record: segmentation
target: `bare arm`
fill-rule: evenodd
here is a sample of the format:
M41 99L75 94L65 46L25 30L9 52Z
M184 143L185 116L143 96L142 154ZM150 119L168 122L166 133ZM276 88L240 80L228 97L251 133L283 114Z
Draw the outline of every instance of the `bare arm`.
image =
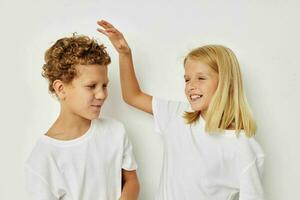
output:
M136 173L136 171L129 171L122 169L122 192L120 200L137 200L138 198L140 187L139 189L139 184L138 179Z
M152 96L145 93L141 90L135 74L132 56L131 50L124 37L122 33L118 31L115 27L106 21L102 20L97 23L103 28L96 29L101 33L107 36L119 54L120 76L123 100L130 105L135 107L148 113L153 114L152 107Z

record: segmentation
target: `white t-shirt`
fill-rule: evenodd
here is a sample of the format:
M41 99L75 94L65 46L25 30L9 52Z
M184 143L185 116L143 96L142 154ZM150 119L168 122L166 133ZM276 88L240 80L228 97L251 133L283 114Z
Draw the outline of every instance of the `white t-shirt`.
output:
M93 120L90 127L86 133L82 136L73 140L65 141L54 139L44 135L40 138L25 165L25 171L28 190L32 200L118 200L121 194L121 187L122 169L129 170L137 170L137 165L132 151L132 147L125 132L123 125L119 122L112 119L103 118Z
M156 131L160 133L163 139L164 147L164 153L163 166L159 188L156 198L158 200L234 200L238 199L243 200L264 200L261 178L264 159L264 154L261 148L254 138L248 138L242 131L238 138L233 130L227 130L223 133L209 134L205 132L205 120L202 118L193 125L186 124L183 118L184 111L191 111L190 105L187 103L162 100L154 97L152 103Z

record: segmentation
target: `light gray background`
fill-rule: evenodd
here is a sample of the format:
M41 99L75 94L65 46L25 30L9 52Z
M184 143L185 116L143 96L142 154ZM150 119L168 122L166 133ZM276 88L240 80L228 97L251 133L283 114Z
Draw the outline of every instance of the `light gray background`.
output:
M110 75L109 97L102 114L114 117L124 122L133 143L139 166L139 176L141 184L141 200L152 200L158 184L162 157L162 144L158 135L154 132L152 116L131 108L122 101L120 93L117 55L107 40L96 32L96 20L104 18L110 21L122 30L133 50L136 70L142 88L150 94L170 99L185 100L182 61L185 54L193 48L205 44L222 44L232 48L239 58L244 78L246 93L258 123L257 139L265 150L266 156L264 179L265 191L270 200L293 200L300 199L299 183L300 179L300 159L299 106L300 99L299 90L299 71L300 22L299 1L286 0L272 1L234 1L194 0L176 1L156 0L148 1L136 0L132 1L60 0L36 0L18 1L1 0L0 7L1 36L0 41L1 68L0 77L1 100L0 179L0 200L25 199L23 165L38 137L46 131L57 116L60 106L47 92L47 82L40 76L44 51L60 37L69 36L74 32L95 37L106 45L113 61L109 67Z

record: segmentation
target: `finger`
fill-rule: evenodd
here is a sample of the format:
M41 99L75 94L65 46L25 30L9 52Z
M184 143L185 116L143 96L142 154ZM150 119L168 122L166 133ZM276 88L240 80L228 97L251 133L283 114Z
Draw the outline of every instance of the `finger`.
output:
M98 25L102 26L104 28L114 28L114 26L108 22L104 20L100 20L102 21L97 21Z
M116 34L119 33L115 28L109 28L105 29L107 32Z
M114 26L110 23L108 21L102 20L101 19L102 24L109 28L114 28Z
M110 35L106 32L107 31L99 28L98 29L97 27L97 31L107 36L108 38L109 36Z
M103 30L105 29L102 29L98 28L97 31L105 35L110 38L112 37L116 37L117 35L117 37L121 35L120 34L116 29L112 28Z
M110 30L110 32L115 34L122 35L122 33L118 31L115 27L108 22L104 20L100 20L102 21L97 21L98 26L99 25L106 30Z

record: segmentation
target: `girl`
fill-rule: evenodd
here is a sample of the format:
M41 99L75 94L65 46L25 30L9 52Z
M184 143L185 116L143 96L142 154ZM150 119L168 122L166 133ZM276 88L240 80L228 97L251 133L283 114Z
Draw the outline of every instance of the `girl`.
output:
M97 30L107 36L115 47L119 54L122 92L124 101L133 106L154 116L156 131L161 134L164 145L164 156L162 173L158 192L156 196L156 200L231 200L235 199L246 200L264 200L261 178L264 159L264 154L259 145L253 137L256 130L256 126L245 97L239 64L234 54L230 49L220 45L209 45L198 48L188 53L184 60L185 93L189 103L164 100L149 95L141 91L135 75L132 58L131 51L122 34L108 22L102 20L97 23L102 27Z

